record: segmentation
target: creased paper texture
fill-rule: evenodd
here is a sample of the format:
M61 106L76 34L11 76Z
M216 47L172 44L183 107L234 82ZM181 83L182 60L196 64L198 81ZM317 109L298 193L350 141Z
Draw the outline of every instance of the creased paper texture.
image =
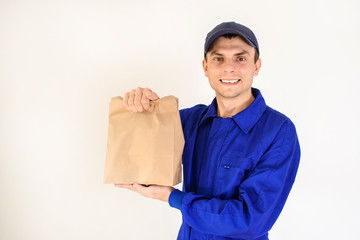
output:
M178 99L173 96L168 96L152 102L150 111L138 112L134 112L128 111L123 105L122 97L115 97L111 99L109 111L109 120L108 137L106 157L104 179L104 183L113 183L127 184L136 183L149 185L152 184L171 186L178 184L182 181L181 172L182 174L181 160L184 143L184 139L178 107Z

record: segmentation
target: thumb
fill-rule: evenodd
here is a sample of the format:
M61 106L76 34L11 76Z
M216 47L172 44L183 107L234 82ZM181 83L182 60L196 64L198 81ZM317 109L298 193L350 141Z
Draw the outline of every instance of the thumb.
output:
M158 95L154 92L150 90L146 92L146 97L150 100L155 100L159 99Z

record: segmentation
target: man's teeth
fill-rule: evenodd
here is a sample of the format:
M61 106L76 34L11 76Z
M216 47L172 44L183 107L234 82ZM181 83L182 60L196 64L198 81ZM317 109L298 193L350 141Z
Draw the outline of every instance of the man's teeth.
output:
M239 79L233 80L225 80L221 79L222 82L227 83L235 83L239 81Z

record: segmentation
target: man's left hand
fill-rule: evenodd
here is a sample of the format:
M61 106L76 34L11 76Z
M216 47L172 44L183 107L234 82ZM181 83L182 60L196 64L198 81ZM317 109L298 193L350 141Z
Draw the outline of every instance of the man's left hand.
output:
M125 188L129 189L138 193L146 197L147 197L160 200L167 202L169 198L170 194L174 189L173 187L156 185L145 186L138 184L115 184L116 187Z

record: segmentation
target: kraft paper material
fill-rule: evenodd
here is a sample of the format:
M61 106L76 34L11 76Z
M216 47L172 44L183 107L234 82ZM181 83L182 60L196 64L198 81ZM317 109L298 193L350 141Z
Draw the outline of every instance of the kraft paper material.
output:
M142 112L132 112L127 110L123 105L123 101L121 97L115 97L111 99L109 111L109 122L107 147L104 178L104 183L111 184L129 184L136 183L148 185L157 184L155 185L174 186L182 181L182 153L184 145L184 139L178 106L178 99L173 96L168 96L151 102L151 110Z

